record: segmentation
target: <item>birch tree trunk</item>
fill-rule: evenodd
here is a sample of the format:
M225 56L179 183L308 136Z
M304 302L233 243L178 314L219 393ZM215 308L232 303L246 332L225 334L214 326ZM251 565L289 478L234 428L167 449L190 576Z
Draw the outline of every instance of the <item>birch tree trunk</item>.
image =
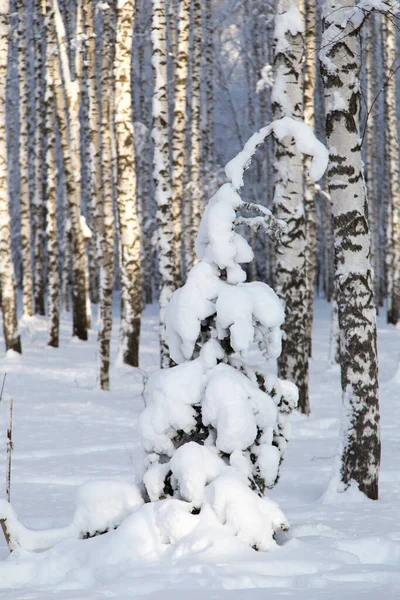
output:
M175 254L172 204L172 190L170 174L168 140L168 110L166 25L165 2L161 0L153 0L152 27L151 35L152 43L152 62L154 77L153 108L153 124L152 135L154 146L154 166L153 171L155 186L155 195L157 206L157 237L160 291L159 295L160 311L160 339L161 367L165 368L171 365L166 335L166 309L175 287L174 283L175 267Z
M339 447L338 473L334 475L339 481L339 490L347 489L354 479L362 492L372 499L377 499L380 455L378 376L376 337L376 313L374 303L372 272L369 258L370 252L366 191L364 183L360 142L360 58L361 54L359 32L364 13L355 9L356 0L325 0L323 11L323 29L322 50L320 54L321 68L325 89L326 130L330 159L328 170L328 186L332 204L335 254L335 292L338 308L338 317L340 333L340 359L343 399L342 420Z
M59 11L58 0L53 0L53 5L59 55L60 71L56 70L53 76L57 102L57 109L66 182L72 242L72 295L73 317L73 335L82 340L88 340L88 261L86 251L86 244L82 229L81 210L81 172L80 149L80 129L79 110L80 104L81 53L76 51L76 79L72 81L71 68L68 60L65 28ZM65 98L63 91L63 79L65 84ZM82 21L78 18L78 24Z
M89 281L90 297L93 303L97 305L99 298L99 276L98 253L98 239L96 211L96 206L101 201L101 174L100 151L99 106L97 79L96 44L95 27L95 5L92 0L82 0L83 21L85 29L85 63L84 70L88 96L87 135L88 188L88 201L87 206L89 221L92 236L89 242Z
M286 221L288 228L276 250L275 275L276 290L285 305L286 319L283 327L285 334L282 346L282 352L278 362L279 377L293 381L298 386L299 392L298 409L305 414L309 414L308 375L308 338L307 334L308 318L308 290L306 270L306 228L303 198L303 158L296 149L294 142L286 140L276 141L275 154L275 167L276 171L274 205L277 217ZM276 119L285 116L301 119L303 103L302 74L303 70L302 63L304 50L303 33L303 17L293 0L279 0L275 26L276 49L275 54L275 81L272 93L273 106ZM286 17L289 10L298 28L297 32Z
M182 247L183 225L182 215L185 169L187 162L187 144L186 133L187 121L186 108L187 86L189 41L190 17L190 0L179 0L179 17L177 47L177 55L175 63L174 112L172 134L172 181L175 254L176 279L175 288L181 287L182 279ZM185 227L190 224L184 223Z
M398 58L396 51L396 22L392 17L387 16L382 19L385 59L385 75L386 139L387 161L388 172L386 176L389 194L388 233L387 246L388 262L387 266L388 292L388 303L387 322L396 325L400 319L400 196L399 145L397 125L396 104L396 62Z
M306 220L306 264L308 283L308 305L307 340L309 357L312 355L312 335L314 300L314 292L316 273L317 245L316 222L315 185L309 174L310 157L306 157L304 161L305 165L304 172L304 200ZM304 88L304 121L314 130L315 121L314 108L314 100L316 76L316 0L304 0L305 30Z
M53 73L57 68L56 34L54 26L53 8L50 0L42 0L42 12L45 19L46 59L46 75L45 82L46 86L45 99L45 127L44 131L46 142L45 162L46 166L46 181L45 194L47 218L46 222L48 273L48 288L49 334L48 345L55 348L59 347L60 294L60 281L57 212L57 175L56 142L56 121Z
M369 226L371 234L371 254L370 258L374 276L374 293L376 306L378 309L379 297L379 272L380 268L379 253L379 222L377 198L377 190L379 179L379 174L377 158L375 151L375 137L377 134L377 126L375 99L378 90L377 79L374 57L375 46L374 45L374 38L375 16L374 14L369 17L365 25L366 32L367 90L367 124L366 133L367 137L366 158L366 180L368 195L369 210L368 214Z
M20 197L21 235L22 277L23 305L23 314L29 317L34 315L33 292L32 264L31 253L31 215L30 206L29 183L28 146L28 100L29 92L27 68L27 56L26 33L27 11L22 0L18 0L16 8L19 20L18 27L18 49L19 93L19 137Z
M41 5L41 0L34 0L35 69L35 115L36 119L35 130L35 184L32 211L34 262L34 294L35 312L41 315L45 315L45 275L44 262L45 222L43 190L44 186L44 113L43 108L44 104L43 55L43 29Z
M202 137L201 118L201 64L202 42L202 7L201 0L194 0L192 7L192 30L193 40L192 45L191 102L191 144L190 167L190 183L187 201L191 206L191 223L185 225L189 232L190 246L187 250L185 264L187 270L190 270L193 265L195 257L194 243L197 235L204 206L204 200L202 187L201 168Z
M142 249L143 255L143 270L146 275L142 280L145 302L150 305L153 300L153 280L154 276L153 261L153 256L154 250L152 244L152 239L154 228L153 208L152 203L153 199L151 187L151 151L140 151L136 152L138 189L138 206L141 210ZM140 119L145 128L147 145L150 146L149 121L150 113L148 99L146 93L146 79L147 81L145 58L145 44L146 30L145 23L144 4L143 0L136 0L135 5L135 17L139 39L138 56L139 78L140 82L139 99L139 107Z
M121 320L121 350L124 363L137 367L139 363L139 350L140 324L142 305L141 270L141 248L139 227L136 202L136 184L134 135L132 119L132 97L130 72L131 68L134 15L134 0L118 0L117 15L117 35L114 72L115 76L115 121L116 131L118 176L117 181L117 206L118 210L121 254L121 262L120 266L122 302L123 310Z
M21 343L18 331L16 295L14 270L11 251L11 229L8 194L7 175L7 143L6 120L6 82L9 24L9 0L0 0L0 7L0 298L3 317L3 326L6 350L13 350L22 353Z
M214 64L215 60L214 51L214 29L212 5L212 0L204 0L204 11L205 25L204 29L205 33L204 39L205 77L206 103L206 113L207 115L204 133L204 153L203 164L207 174L214 168ZM207 175L206 179L207 183L209 178Z
M101 102L100 115L101 149L102 197L102 202L97 205L98 217L99 253L100 275L100 317L98 329L98 336L100 352L100 388L107 391L109 387L110 346L112 327L112 301L114 281L114 226L113 203L113 178L112 125L113 79L115 10L115 2L110 2L108 7L104 14L102 63L101 68Z

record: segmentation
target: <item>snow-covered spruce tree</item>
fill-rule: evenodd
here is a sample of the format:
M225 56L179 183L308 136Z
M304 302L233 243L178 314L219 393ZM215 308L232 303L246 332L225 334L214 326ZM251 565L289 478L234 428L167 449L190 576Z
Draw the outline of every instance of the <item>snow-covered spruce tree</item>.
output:
M11 251L11 229L7 177L7 149L6 126L6 82L7 60L9 28L9 0L2 0L0 4L0 302L3 315L3 325L6 350L21 352L21 344L17 324L17 308L14 270Z
M139 366L139 351L140 323L142 306L141 267L141 242L137 211L134 133L132 119L132 100L130 71L132 54L132 43L135 5L133 0L117 0L117 33L114 69L115 81L115 121L117 152L117 205L119 222L121 262L120 266L122 307L121 324L121 352L123 362L132 366Z
M278 361L279 375L294 381L299 390L299 410L306 415L310 413L308 386L308 356L309 352L308 331L309 312L306 255L306 224L304 200L304 178L303 157L295 148L294 143L289 144L285 141L275 143L275 187L274 202L275 214L286 221L288 228L276 249L275 262L275 283L278 295L285 304L286 318L284 327L285 333L281 355ZM304 44L304 17L294 0L280 0L275 19L275 57L274 62L275 78L272 93L272 99L275 119L285 115L300 120L303 116L303 66Z
M258 146L272 132L280 139L295 137L298 150L313 155L311 171L314 179L321 177L327 165L327 153L307 125L286 117L262 129L250 138L242 152L227 165L225 170L228 180L209 202L202 219L196 243L196 250L199 261L190 271L186 284L174 293L168 308L167 325L171 356L178 366L158 372L149 380L146 390L146 407L140 418L140 429L145 449L148 453L148 465L143 479L150 500L154 501L171 496L186 501L194 514L209 509L240 538L255 548L266 550L272 544L275 530L288 527L285 518L277 507L264 498L265 489L273 487L279 478L279 470L289 433L286 419L297 404L297 390L294 384L264 373L246 363L246 353L255 341L265 359L277 359L281 349L281 325L284 319L283 303L269 286L260 282L245 283L246 275L240 264L253 260L253 253L247 241L235 230L237 226L247 225L256 229L264 228L272 237L279 237L286 224L274 218L269 210L261 205L243 202L238 192L243 185L243 174Z
M360 490L372 499L377 499L380 456L378 373L376 337L376 313L374 301L372 269L370 263L370 242L368 224L368 209L361 154L360 135L360 115L361 95L360 78L361 56L359 31L364 19L364 10L356 6L356 1L340 0L326 0L323 7L323 30L321 58L321 68L325 89L326 133L330 156L327 178L332 207L335 256L335 287L340 335L340 359L343 400L342 420L337 467L333 483L338 483L338 489L343 491L355 480Z

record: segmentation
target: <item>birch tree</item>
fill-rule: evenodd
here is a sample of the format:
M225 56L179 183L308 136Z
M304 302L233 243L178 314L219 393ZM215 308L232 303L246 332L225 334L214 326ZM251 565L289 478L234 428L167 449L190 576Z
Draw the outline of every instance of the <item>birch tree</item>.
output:
M396 107L396 68L398 60L396 48L396 21L391 17L382 18L384 47L385 73L386 142L387 164L388 171L386 177L389 195L388 212L387 267L388 289L388 305L387 322L396 325L400 319L400 193L399 146Z
M307 336L308 288L306 272L306 228L303 198L303 158L294 146L294 142L287 139L283 141L276 141L275 160L276 171L274 204L276 216L286 221L288 228L276 249L275 282L278 294L285 304L286 318L284 328L285 334L282 346L282 353L278 362L279 376L294 381L299 389L299 411L309 414L308 381L308 355ZM303 41L304 27L303 16L294 0L279 0L275 25L275 81L272 93L272 98L275 117L289 116L296 119L302 119L303 96L302 79L304 45Z
M361 53L359 32L364 16L363 11L357 10L355 0L325 0L323 8L323 30L321 58L321 68L325 89L326 129L327 145L330 150L330 158L327 181L332 204L335 254L335 286L340 334L340 358L343 408L336 478L339 484L339 490L344 490L355 480L360 490L370 498L377 499L380 453L378 378L376 335L376 316L370 255L366 189L364 183L360 141L360 59Z
M134 0L118 0L117 11L117 32L115 62L115 116L117 151L117 200L121 254L120 272L121 276L122 311L121 326L121 350L124 363L137 367L139 363L139 350L140 324L142 305L141 272L140 266L141 260L141 248L139 227L136 202L136 179L135 166L134 135L132 119L132 96L130 71L131 67L134 14Z
M312 334L315 278L316 274L317 246L316 223L315 186L309 175L309 165L310 159L305 157L304 184L304 200L306 220L306 261L308 293L308 309L307 338L309 357L312 353ZM304 112L304 120L313 130L315 125L314 106L314 100L316 77L316 0L303 0L304 4L305 30L304 89L303 90Z
M179 0L179 20L177 34L177 54L175 62L174 81L174 106L172 136L172 178L173 210L175 247L176 287L181 286L182 276L182 240L183 232L182 211L185 168L187 164L187 143L186 134L187 120L186 109L188 62L190 18L190 0ZM185 228L190 224L184 223Z
M45 21L46 54L45 97L45 126L44 131L46 142L45 162L46 168L46 183L45 190L48 275L49 336L48 345L57 348L59 344L60 291L60 279L57 216L57 179L56 136L56 113L53 74L57 67L56 35L53 16L53 9L51 0L42 0L42 11Z
M7 176L7 152L6 117L6 80L9 25L9 0L1 0L0 5L0 299L3 317L3 326L6 350L12 350L21 353L21 344L17 322L17 308L14 270L11 251L11 228L9 206Z
M206 172L214 166L214 64L215 60L214 51L214 27L212 5L212 0L204 0L204 41L205 45L204 49L205 69L206 110L206 120L204 132L204 156L203 161Z
M45 240L45 220L43 190L44 186L44 113L43 51L43 23L41 7L41 0L34 0L35 79L35 161L35 183L32 210L34 269L34 294L35 312L41 315L45 315L45 270L44 266Z
M109 376L110 348L112 325L112 300L114 281L114 226L113 203L113 176L112 123L113 113L112 108L113 94L114 31L115 3L110 2L104 12L102 60L101 65L101 100L100 109L102 200L97 204L98 224L97 228L99 239L100 289L100 317L98 329L98 335L100 355L100 387L105 390L109 390Z
M194 243L197 235L204 206L201 172L202 133L201 122L201 67L202 45L202 5L201 0L196 0L192 3L191 24L193 38L192 43L191 70L191 143L190 166L190 182L187 201L191 208L191 222L184 224L188 231L189 241L186 245L186 251L185 266L188 271L193 266L194 256Z
M153 173L155 185L155 197L157 205L157 241L160 291L159 295L160 311L160 338L161 368L169 367L170 361L166 333L166 309L175 287L174 279L175 275L175 255L172 202L172 191L169 162L168 123L167 63L166 28L165 2L161 0L153 0L152 25L151 35L152 43L152 62L154 77L154 86L152 112L153 118L152 136L154 145L154 162Z
M67 192L69 214L72 243L72 294L73 316L73 334L82 340L87 340L89 319L88 308L88 263L85 237L82 229L81 206L81 172L80 149L80 124L79 113L81 94L82 55L79 50L75 54L76 64L73 70L68 59L65 29L59 9L58 0L53 0L53 5L59 55L59 69L54 72L54 85L56 93L57 108ZM75 80L71 75L75 71ZM78 27L82 26L79 18Z
M19 139L20 197L21 235L22 277L22 288L23 314L29 317L34 315L31 247L31 217L29 187L28 142L28 103L29 91L27 67L27 55L26 32L27 10L22 0L18 0L16 7L18 14L18 60L19 82Z

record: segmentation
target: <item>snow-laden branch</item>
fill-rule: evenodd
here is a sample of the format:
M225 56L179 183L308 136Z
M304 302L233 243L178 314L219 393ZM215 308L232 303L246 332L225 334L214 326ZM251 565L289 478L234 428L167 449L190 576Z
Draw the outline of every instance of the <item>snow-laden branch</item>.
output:
M279 240L281 236L287 229L286 223L282 220L275 217L269 209L259 204L248 202L242 202L239 208L253 212L261 212L263 216L256 216L252 217L239 215L235 218L234 225L237 226L244 225L248 226L255 231L262 229L273 238Z
M311 128L304 122L295 120L289 117L283 117L283 118L272 122L271 124L261 129L252 136L245 145L242 151L226 165L225 170L226 175L232 184L235 190L239 190L244 184L243 178L244 172L251 164L253 156L257 149L272 132L280 141L286 137L293 138L299 152L312 156L312 160L310 168L310 176L314 181L318 181L323 175L327 167L329 155L327 148L316 138Z

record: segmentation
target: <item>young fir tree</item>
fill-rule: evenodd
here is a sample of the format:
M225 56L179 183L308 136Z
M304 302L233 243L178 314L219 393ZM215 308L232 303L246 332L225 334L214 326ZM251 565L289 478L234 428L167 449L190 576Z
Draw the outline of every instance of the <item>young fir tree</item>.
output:
M327 166L327 153L307 125L285 117L262 129L249 140L240 154L227 165L225 170L228 180L209 202L202 219L196 243L196 251L199 261L190 271L186 284L174 293L168 308L167 326L171 357L179 366L162 370L151 378L146 389L146 407L140 418L140 430L148 457L148 467L143 480L151 501L173 496L190 503L193 512L200 512L205 505L211 505L222 522L230 520L230 506L238 515L244 502L244 514L238 518L241 537L258 549L267 549L277 528L286 527L286 522L279 511L279 518L263 496L266 488L272 488L278 481L280 467L288 437L287 418L297 403L297 390L293 384L279 379L247 364L244 356L255 341L265 359L277 359L281 349L281 326L284 319L283 305L275 293L267 284L259 282L245 283L246 274L241 265L251 262L254 256L249 244L235 229L243 224L257 230L263 228L274 237L279 237L286 227L283 221L276 220L268 209L261 205L241 201L239 191L243 184L243 174L259 144L272 132L280 139L295 137L298 149L313 155L312 170L314 178L319 178ZM248 529L245 516L250 510L260 530Z
M370 252L366 191L364 182L360 140L360 119L361 91L360 80L361 54L359 33L364 17L364 12L356 9L356 3L345 0L326 0L323 9L323 24L322 51L320 55L325 91L326 125L327 144L330 150L330 159L327 176L332 206L335 254L335 287L340 335L340 359L343 400L342 422L337 476L339 490L347 489L353 480L370 499L377 499L380 455L378 372L376 338L376 313L374 301L372 271L369 258Z

